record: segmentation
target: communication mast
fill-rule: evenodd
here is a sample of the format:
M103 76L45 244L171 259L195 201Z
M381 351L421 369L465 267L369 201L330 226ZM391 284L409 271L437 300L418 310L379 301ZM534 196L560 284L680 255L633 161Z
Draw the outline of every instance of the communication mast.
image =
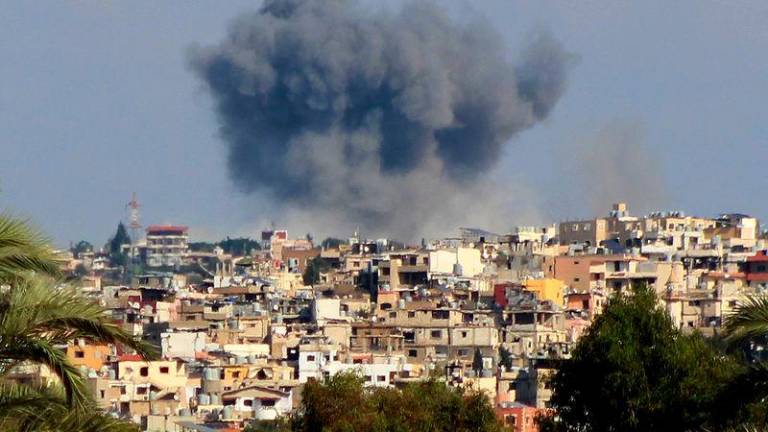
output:
M135 191L133 192L131 201L126 206L129 211L129 228L131 232L131 254L132 262L136 257L136 247L141 227L140 220L140 213L139 211L140 205L137 199Z

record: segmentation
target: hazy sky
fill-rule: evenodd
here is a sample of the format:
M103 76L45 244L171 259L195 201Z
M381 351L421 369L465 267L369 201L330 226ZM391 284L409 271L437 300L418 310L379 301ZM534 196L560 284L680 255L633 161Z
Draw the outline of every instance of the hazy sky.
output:
M187 51L192 44L210 45L223 38L228 22L240 12L257 9L259 1L0 1L0 208L32 219L62 246L82 238L101 245L126 215L125 205L134 190L143 204L142 223L182 223L191 226L193 237L210 239L229 234L254 234L273 217L262 199L237 193L229 180L210 97L187 67ZM547 121L522 134L506 148L504 158L491 176L531 191L523 206L534 206L547 222L591 215L624 191L633 210L677 209L707 217L731 210L768 218L768 25L768 1L595 2L486 0L441 2L455 14L480 13L506 38L512 56L534 30L547 29L578 57L565 95ZM533 220L510 220L510 224L537 222Z

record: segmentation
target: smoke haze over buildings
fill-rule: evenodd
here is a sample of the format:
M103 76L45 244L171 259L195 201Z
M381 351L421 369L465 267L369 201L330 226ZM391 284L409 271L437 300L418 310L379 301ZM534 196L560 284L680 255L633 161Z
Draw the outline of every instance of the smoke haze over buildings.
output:
M400 11L364 11L347 1L267 1L259 12L240 15L233 23L225 40L216 46L192 49L189 60L195 73L206 83L214 100L222 139L227 143L230 178L242 192L266 194L287 219L340 227L361 226L406 237L450 229L462 224L495 223L488 218L505 217L505 206L526 193L515 186L502 188L488 181L486 174L495 166L504 146L519 133L546 118L564 92L570 55L553 38L541 33L510 60L500 36L482 19L457 22L433 3L406 3Z
M579 139L564 147L561 157L564 175L572 179L580 191L574 193L581 197L587 206L585 210L593 214L603 214L610 208L611 203L623 201L631 203L632 212L636 214L663 209L669 204L667 193L669 186L666 182L660 160L655 157L649 145L645 128L640 122L623 119L617 119L609 122L598 130Z

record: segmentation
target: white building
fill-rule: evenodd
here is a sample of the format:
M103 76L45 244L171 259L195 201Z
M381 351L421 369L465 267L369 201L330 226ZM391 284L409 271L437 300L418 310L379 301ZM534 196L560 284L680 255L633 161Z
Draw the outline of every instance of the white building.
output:
M181 265L188 252L188 229L186 226L166 225L151 225L146 230L146 244L144 252L144 259L148 267L171 267Z

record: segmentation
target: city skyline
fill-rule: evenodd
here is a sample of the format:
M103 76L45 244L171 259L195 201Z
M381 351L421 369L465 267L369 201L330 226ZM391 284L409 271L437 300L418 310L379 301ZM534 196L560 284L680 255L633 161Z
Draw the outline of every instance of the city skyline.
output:
M484 17L501 34L512 57L531 33L543 28L579 59L570 70L567 89L547 120L519 134L504 150L489 178L514 190L508 200L518 211L510 212L508 226L548 222L594 214L616 200L626 200L636 215L655 210L682 210L690 214L715 217L719 211L743 212L765 219L768 203L754 198L765 175L765 127L759 114L768 72L768 60L760 49L768 39L763 23L768 7L758 2L730 4L689 2L575 6L563 3L497 2L474 4L451 2L446 8L455 15L470 10ZM225 159L226 148L217 135L217 125L210 97L188 68L189 47L217 44L239 12L258 9L258 2L228 2L223 5L134 4L86 2L22 4L0 17L1 49L9 65L0 74L6 84L0 91L0 139L7 154L0 162L0 207L33 220L61 246L84 238L97 244L113 233L118 220L127 220L125 205L134 191L142 202L144 224L173 222L190 225L200 239L213 240L228 234L254 236L272 220L281 226L280 213L265 197L241 195L227 177ZM610 171L619 171L609 182L600 179ZM305 228L322 237L321 227ZM601 169L626 164L627 170ZM582 155L605 157L587 160ZM26 26L31 19L41 25ZM299 223L286 228L303 229Z

